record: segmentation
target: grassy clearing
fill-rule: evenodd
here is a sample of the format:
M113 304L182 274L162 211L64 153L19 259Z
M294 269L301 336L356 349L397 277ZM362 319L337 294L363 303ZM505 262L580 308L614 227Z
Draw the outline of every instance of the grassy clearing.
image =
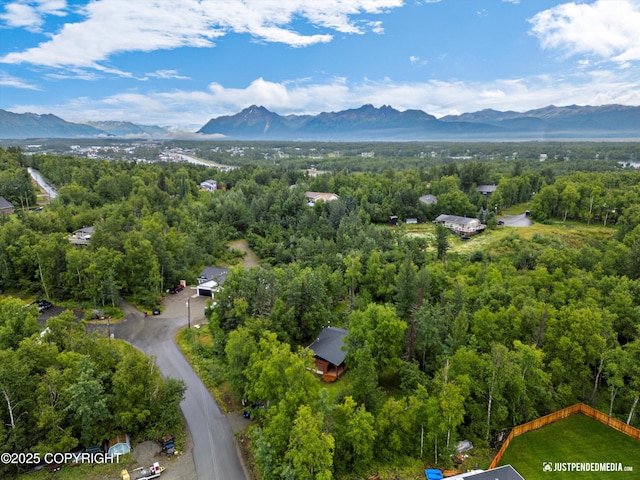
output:
M568 478L579 480L632 480L640 477L640 442L621 433L585 415L577 414L535 431L516 437L508 447L500 463L502 465L511 464L526 480L560 480ZM570 462L587 463L613 462L632 467L633 471L629 472L577 472L557 471L547 472L543 471L543 462L562 463Z
M224 366L221 360L215 357L211 351L212 339L209 329L205 327L201 329L192 329L184 328L179 331L176 338L176 343L187 360L204 384L221 409L226 413L241 409L241 406L234 401L233 396L230 391L229 386L224 380Z
M479 250L484 252L505 253L504 242L511 236L528 241L535 237L542 238L550 238L563 243L569 248L578 248L596 241L605 241L613 237L616 230L612 227L605 227L599 224L595 225L588 225L571 222L564 223L558 222L557 223L545 224L536 223L528 227L499 227L494 230L487 229L483 233L473 236L468 240L462 240L454 234L449 235L450 252L455 254L468 255ZM435 242L435 226L431 224L411 225L407 230L409 235L424 237L429 243L428 249L432 249Z

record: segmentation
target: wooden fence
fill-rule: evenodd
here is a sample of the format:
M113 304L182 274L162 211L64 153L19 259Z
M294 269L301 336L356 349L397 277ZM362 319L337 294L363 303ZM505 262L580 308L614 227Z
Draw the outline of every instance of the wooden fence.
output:
M580 403L557 411L524 424L519 425L513 428L490 465L489 469L496 468L508 446L513 439L518 436L575 414L580 413L588 416L637 440L640 440L640 429L631 426L621 421L603 413L585 404Z

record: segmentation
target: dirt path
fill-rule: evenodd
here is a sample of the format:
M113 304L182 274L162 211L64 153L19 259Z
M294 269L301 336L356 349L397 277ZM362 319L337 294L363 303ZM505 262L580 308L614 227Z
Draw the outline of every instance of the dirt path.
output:
M230 243L228 249L240 251L244 253L243 264L244 268L248 269L259 265L259 259L249 246L245 239L241 239Z

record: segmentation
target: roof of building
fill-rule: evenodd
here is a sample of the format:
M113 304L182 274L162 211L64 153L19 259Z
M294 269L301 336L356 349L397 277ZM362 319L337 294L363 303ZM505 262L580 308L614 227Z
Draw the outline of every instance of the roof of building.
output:
M480 185L476 187L476 189L479 193L486 194L492 193L496 190L497 186L498 185L492 184L494 185Z
M13 205L7 200L3 197L0 196L0 209L4 209L13 208Z
M219 285L223 284L229 271L227 268L224 268L207 266L202 271L198 278L206 281L215 280Z
M321 331L316 340L309 347L317 357L326 360L335 365L339 365L344 362L346 352L344 349L344 338L347 334L347 330L334 327L327 327Z
M217 181L212 179L208 179L200 183L200 185L205 185L209 184L213 185L217 185Z
M426 194L428 195L424 195L419 198L420 201L426 204L433 204L437 203L437 197L431 194Z
M93 234L95 229L94 225L89 227L84 227L73 232L75 234Z
M485 471L456 475L452 477L446 477L450 480L456 480L460 479L469 480L525 480L511 465L506 465Z
M442 214L436 217L435 222L447 222L459 224L467 224L473 221L475 222L479 222L479 220L475 218L464 217L453 215Z
M329 201L336 200L339 196L333 193L321 192L313 192L307 191L309 192L305 192L305 197L310 201L315 202L319 200Z

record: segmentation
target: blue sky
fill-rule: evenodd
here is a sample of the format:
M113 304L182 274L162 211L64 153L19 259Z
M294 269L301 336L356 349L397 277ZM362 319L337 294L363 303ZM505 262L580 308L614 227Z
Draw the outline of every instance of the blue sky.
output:
M614 103L640 106L640 0L559 1L555 0L47 0L0 0L0 108L14 112L53 113L69 121L119 120L196 130L214 116L233 114L255 103L281 114L309 114L355 108L365 104L390 105L400 110L419 109L438 116L488 109L524 111L549 105L600 105Z

